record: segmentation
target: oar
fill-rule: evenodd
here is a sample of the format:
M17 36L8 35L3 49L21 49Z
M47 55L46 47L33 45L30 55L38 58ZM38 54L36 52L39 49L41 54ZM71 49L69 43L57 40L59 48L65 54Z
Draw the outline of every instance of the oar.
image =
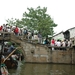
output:
M18 47L10 53L4 60L3 63L15 52L18 48L22 48L20 47Z

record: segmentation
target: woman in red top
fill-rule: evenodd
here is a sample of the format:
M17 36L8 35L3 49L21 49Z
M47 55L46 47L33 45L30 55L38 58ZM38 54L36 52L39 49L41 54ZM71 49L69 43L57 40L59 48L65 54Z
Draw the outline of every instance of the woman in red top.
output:
M51 41L51 46L55 46L55 40L53 38ZM54 47L52 47L52 50L54 50Z
M51 45L54 46L55 44L55 40L53 38L51 41Z

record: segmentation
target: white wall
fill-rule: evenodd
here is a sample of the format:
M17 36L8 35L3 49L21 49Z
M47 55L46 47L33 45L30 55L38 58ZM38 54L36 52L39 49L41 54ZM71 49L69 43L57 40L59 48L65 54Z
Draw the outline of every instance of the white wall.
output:
M64 40L64 36L63 33L61 33L53 37L55 40L59 39Z

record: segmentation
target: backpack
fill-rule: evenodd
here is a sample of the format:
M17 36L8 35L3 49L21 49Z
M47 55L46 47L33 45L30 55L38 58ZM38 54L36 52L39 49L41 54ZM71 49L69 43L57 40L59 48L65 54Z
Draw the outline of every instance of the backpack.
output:
M18 28L15 28L14 31L16 33L18 33Z
M27 34L27 30L24 30L24 34Z

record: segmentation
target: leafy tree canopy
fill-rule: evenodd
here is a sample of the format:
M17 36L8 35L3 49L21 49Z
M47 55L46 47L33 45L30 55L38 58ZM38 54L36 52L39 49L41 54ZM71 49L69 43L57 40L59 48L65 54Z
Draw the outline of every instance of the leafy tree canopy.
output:
M21 27L27 26L29 28L27 29L34 30L39 30L37 31L41 32L42 36L53 35L54 33L54 32L53 28L57 26L57 24L55 24L51 17L45 12L47 12L47 8L45 7L42 8L39 6L35 9L31 7L32 8L27 8L28 12L25 12L24 11L23 16L21 20L17 19L13 20L13 19L8 20L10 19L6 20L8 24L13 24L18 26Z

